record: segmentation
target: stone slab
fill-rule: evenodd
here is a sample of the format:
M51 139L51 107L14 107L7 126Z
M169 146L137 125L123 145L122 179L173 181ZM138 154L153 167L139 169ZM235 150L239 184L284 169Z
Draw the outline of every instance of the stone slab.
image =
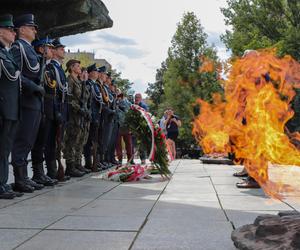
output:
M16 249L19 250L81 250L85 249L86 250L127 250L129 247L136 233L132 232L104 232L82 231L47 231L42 232L36 236L31 240Z
M225 210L228 217L235 227L236 228L248 224L253 224L253 223L257 216L264 214L268 214L277 215L279 211L278 210L272 211L273 210L265 211L245 211L229 210Z
M13 249L39 232L39 230L31 230L13 229L0 229L0 249L3 250L9 250Z
M95 231L99 230L104 231L138 231L145 219L145 217L129 216L131 217L119 216L117 214L114 216L86 216L88 215L82 216L67 216L61 220L47 228L50 229L74 230L86 230Z
M221 196L220 199L222 205L224 209L231 210L238 210L242 211L253 210L261 210L265 211L274 210L292 210L289 206L285 204L280 201L274 199L258 196Z
M230 222L206 222L194 220L191 216L190 220L185 218L181 219L177 218L172 220L159 218L151 218L142 230L134 244L132 249L138 250L143 249L173 249L171 250L183 249L216 250L216 249L229 250L235 249L230 238L232 228Z
M159 196L161 192L161 190L152 190L140 188L136 188L127 186L119 186L112 190L108 193L105 194L100 198L105 199L133 199L152 200L156 200Z
M44 212L32 212L15 214L13 213L2 213L0 209L0 228L6 228L23 229L21 228L28 229L42 229L53 223L64 216L64 214L48 214Z
M221 184L219 185L215 185L215 188L218 194L218 195L223 196L223 195L225 196L229 195L230 196L258 196L267 197L262 189L240 189L238 188L234 185L225 185ZM235 178L237 181L238 182L239 180Z
M180 203L180 201L175 201L171 202L171 201L166 202L162 201L159 201L154 208L151 213L149 217L151 218L166 219L172 220L177 218L181 218L192 219L196 222L201 221L227 221L225 215L218 202L207 201L199 202L188 201L184 201Z
M138 216L138 217L142 216L146 217L149 212L153 206L156 200L107 200L99 199L72 213L72 215L77 215L100 216L116 216L114 215L122 216L126 216L133 217Z

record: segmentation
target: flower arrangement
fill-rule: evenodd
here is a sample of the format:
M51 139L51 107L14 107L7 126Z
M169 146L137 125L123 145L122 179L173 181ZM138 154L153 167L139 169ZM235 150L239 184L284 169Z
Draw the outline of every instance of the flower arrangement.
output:
M166 138L164 134L156 122L152 121L153 116L142 108L136 105L132 105L130 110L126 114L125 122L128 127L137 140L137 143L145 148L149 154L149 159L163 177L169 177L170 172L168 168L168 153L166 145Z
M114 181L122 182L126 182L137 181L144 178L148 178L147 177L150 173L151 169L146 167L142 167L141 165L126 165L111 171L110 171L104 174L103 179Z

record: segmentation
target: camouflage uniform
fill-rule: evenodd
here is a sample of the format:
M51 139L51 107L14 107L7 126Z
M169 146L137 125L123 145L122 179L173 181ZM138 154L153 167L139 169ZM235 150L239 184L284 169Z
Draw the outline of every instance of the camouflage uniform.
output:
M76 143L76 152L75 159L76 163L81 164L81 162L83 151L84 146L87 142L89 134L90 125L91 121L91 99L92 101L91 94L91 87L89 83L87 82L82 82L82 94L81 99L82 109L86 112L86 116L84 118L82 122L81 132L79 136L77 137L78 141Z
M67 78L68 84L69 104L69 108L70 116L66 131L63 152L67 167L68 172L72 175L73 171L78 168L79 160L81 166L81 156L83 144L81 140L82 136L82 132L84 128L84 121L87 114L87 110L85 110L82 104L82 95L83 97L82 88L82 82L77 78L72 77L70 74Z

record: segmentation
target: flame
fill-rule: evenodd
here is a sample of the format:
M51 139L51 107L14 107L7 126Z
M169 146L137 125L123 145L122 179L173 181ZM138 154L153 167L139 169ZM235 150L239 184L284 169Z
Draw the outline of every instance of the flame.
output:
M290 106L295 94L294 88L300 88L300 64L288 56L277 58L275 50L264 50L252 52L234 62L230 70L228 79L224 82L225 102L220 101L220 96L214 95L214 102L210 104L202 100L197 101L202 109L200 115L196 117L193 123L193 134L202 147L205 153L234 153L237 159L241 159L249 174L258 181L266 193L274 197L280 197L283 193L300 188L300 172L291 171L291 166L300 166L300 152L297 147L300 143L300 133L289 133L285 124L293 117L294 113ZM294 183L286 183L288 173L298 174L298 181L293 177ZM285 176L285 183L283 180L280 176Z
M202 63L200 67L199 68L199 73L209 72L213 72L215 69L214 61L209 58L204 56L200 56L199 58Z

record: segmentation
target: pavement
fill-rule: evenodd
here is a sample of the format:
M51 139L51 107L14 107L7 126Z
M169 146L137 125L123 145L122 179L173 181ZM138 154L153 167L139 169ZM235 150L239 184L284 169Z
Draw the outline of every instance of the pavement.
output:
M239 180L231 175L236 171L240 170L243 166L217 165L209 165L203 164L198 160L177 160L172 162L170 168L173 174L171 180L164 180L158 175L152 175L153 179L132 183L120 183L102 180L97 174L85 176L51 188L46 188L13 200L0 200L0 250L12 249L33 250L77 250L165 249L230 250L235 248L231 240L231 233L233 229L245 224L252 223L258 214L275 214L281 211L289 211L300 209L300 203L274 200L265 196L262 190L258 189L252 190L248 189L242 190L235 188L235 183Z

